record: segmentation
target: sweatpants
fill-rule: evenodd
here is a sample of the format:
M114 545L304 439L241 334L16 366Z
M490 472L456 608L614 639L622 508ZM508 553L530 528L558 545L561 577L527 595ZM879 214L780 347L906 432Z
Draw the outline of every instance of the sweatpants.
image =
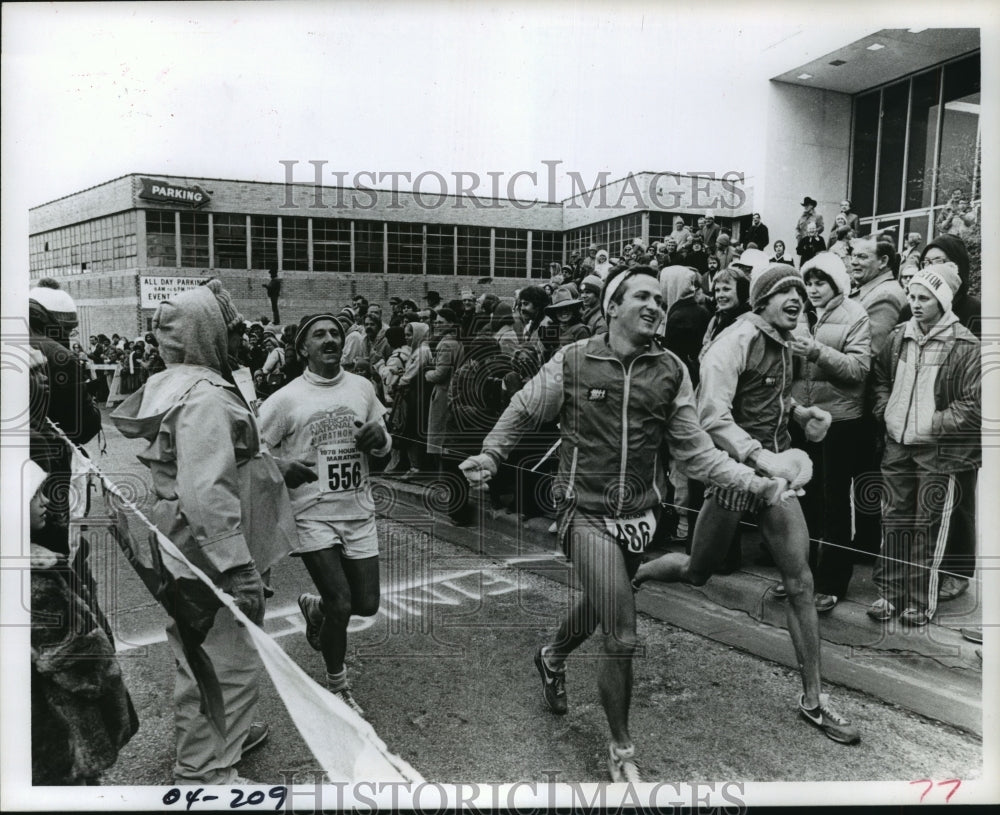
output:
M241 757L243 743L255 717L262 666L250 636L226 608L217 612L214 624L202 646L213 666L220 685L226 716L227 735L220 740L208 719L200 710L200 696L197 684L187 664L176 627L172 622L167 629L167 639L174 653L177 668L174 693L176 741L175 783L230 784L237 776L235 766Z
M938 472L939 460L934 445L902 445L887 438L882 465L886 498L883 513L883 546L872 577L881 595L900 611L909 607L925 610L932 618L936 612L939 575L951 531L956 524L967 530L966 548L975 551L975 494L976 470L947 473Z

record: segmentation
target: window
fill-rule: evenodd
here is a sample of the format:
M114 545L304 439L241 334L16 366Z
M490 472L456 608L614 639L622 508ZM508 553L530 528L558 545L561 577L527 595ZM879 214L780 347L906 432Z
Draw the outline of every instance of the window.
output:
M561 233L554 231L533 230L531 238L531 277L538 279L547 279L549 264L554 263L562 264L562 237Z
M527 230L518 229L496 228L495 233L495 275L505 277L527 277Z
M909 133L905 199L903 208L910 209L929 206L931 202L932 180L940 87L940 68L914 77L912 84L912 96Z
M423 226L419 224L411 224L389 223L387 227L388 231L388 264L390 272L405 274L423 274Z
M247 241L246 216L231 214L214 214L213 221L214 263L216 268L227 269L247 269Z
M613 258L621 255L624 244L630 243L636 238L641 237L642 219L641 213L635 213L606 222L602 225L607 229L605 240L598 241L599 245L605 245Z
M208 267L209 262L208 239L208 213L180 212L181 261L181 265L185 267Z
M881 135L879 144L880 156L880 163L877 188L877 214L896 212L900 211L903 174L903 164L910 82L907 80L885 88L882 92Z
M455 236L456 228L452 226L446 226L428 225L426 231L427 253L427 263L426 268L427 274L450 275L455 274Z
M282 221L282 270L299 271L308 271L308 219L304 217L297 217L283 216Z
M171 211L161 211L147 210L145 214L146 220L147 254L147 265L154 267L173 267L177 266L176 248L175 213Z
M852 155L852 190L851 199L853 211L861 217L870 217L873 213L879 113L880 93L876 91L855 99L854 112L854 131Z
M978 142L979 136L981 78L979 54L945 66L942 98L943 104L940 147L938 158L939 175L937 187L936 204L945 204L955 190L959 190L962 199L970 201L981 196L977 191L979 172Z
M273 216L251 216L251 267L257 269L278 270L277 243L277 218Z
M458 227L458 273L463 275L480 276L486 276L491 275L490 260L490 240L491 230L487 227Z
M383 258L384 224L380 221L354 221L355 258L355 273L361 273L380 274L384 272Z
M325 272L350 272L350 221L345 219L327 219L315 218L313 222L313 238L314 270Z

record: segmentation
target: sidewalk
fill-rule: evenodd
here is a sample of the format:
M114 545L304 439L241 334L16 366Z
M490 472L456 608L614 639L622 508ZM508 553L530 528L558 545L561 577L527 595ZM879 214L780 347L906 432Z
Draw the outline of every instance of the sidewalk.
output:
M964 639L958 631L981 624L980 584L974 580L963 597L940 605L935 620L924 629L907 630L894 621L886 626L870 621L865 612L877 595L871 580L871 565L856 565L849 598L843 599L831 613L820 616L825 680L865 692L908 710L983 736L982 664L975 651L979 646ZM675 626L796 669L797 665L785 627L785 602L773 596L773 588L781 581L776 568L756 565L760 553L759 536L748 529L743 536L743 569L731 575L717 575L701 588L678 584L646 583L637 596L637 610ZM479 506L479 523L466 527L454 527L445 515L432 512L433 495L425 485L377 476L377 508L380 513L399 520L419 518L422 526L431 523L434 536L564 583L570 582L568 565L556 548L555 535L548 531L552 518L536 518L521 522L516 515ZM650 557L670 550L657 548Z

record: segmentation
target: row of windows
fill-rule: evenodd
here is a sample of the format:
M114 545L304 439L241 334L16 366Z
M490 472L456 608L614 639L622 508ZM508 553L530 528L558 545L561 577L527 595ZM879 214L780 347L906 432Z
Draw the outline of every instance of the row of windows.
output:
M642 213L633 213L628 215L573 230L567 233L566 247L568 252L578 251L585 255L588 248L591 244L606 247L612 255L616 256L620 250L623 242L633 240L642 236Z
M395 273L460 274L487 276L527 277L530 244L531 277L545 277L549 263L562 260L562 234L555 231L532 231L502 228L447 226L340 219L281 217L274 216L250 216L231 214L212 214L210 258L208 213L180 212L180 232L174 211L146 211L147 265L161 267L207 267L235 269L255 268L310 271L310 220L311 224L312 271L351 272L362 273L382 273L386 268Z
M134 267L137 253L136 216L135 212L126 212L31 236L29 240L29 268L33 271L45 271L51 274L69 274L84 271L106 271Z
M853 209L862 219L944 205L956 189L966 201L980 198L980 117L981 91L980 58L979 53L857 96L854 100L852 149L851 198Z

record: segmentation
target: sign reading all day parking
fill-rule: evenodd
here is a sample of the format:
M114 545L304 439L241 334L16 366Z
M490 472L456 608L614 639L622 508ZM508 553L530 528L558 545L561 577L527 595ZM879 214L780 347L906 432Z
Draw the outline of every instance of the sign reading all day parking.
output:
M208 278L188 277L166 277L141 275L140 280L140 308L155 308L162 302L185 290L201 285Z

